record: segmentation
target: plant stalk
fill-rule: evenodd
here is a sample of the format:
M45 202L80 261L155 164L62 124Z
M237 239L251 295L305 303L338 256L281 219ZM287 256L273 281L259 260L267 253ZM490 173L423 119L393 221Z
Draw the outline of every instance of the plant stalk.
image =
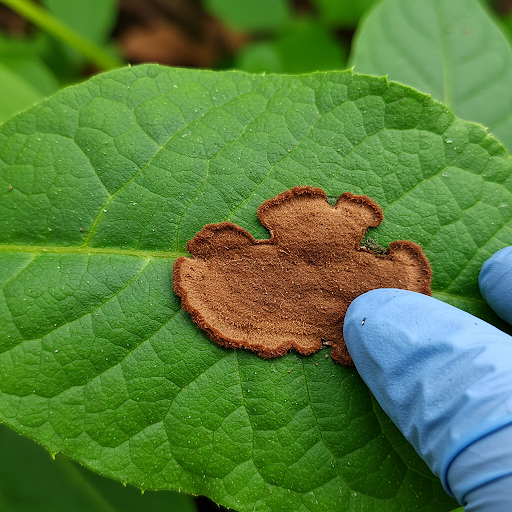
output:
M5 5L51 35L73 47L100 70L105 71L123 66L122 62L108 54L101 48L87 39L52 15L45 9L29 0L0 0Z

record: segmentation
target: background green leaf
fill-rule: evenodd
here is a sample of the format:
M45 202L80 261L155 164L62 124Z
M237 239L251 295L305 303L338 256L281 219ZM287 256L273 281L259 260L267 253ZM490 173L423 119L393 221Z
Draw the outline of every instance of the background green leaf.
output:
M116 21L117 13L117 8L115 0L89 0L85 2L80 0L42 0L43 5L60 21L90 42L96 44L98 53L105 46ZM38 51L63 82L77 82L77 75L86 63L85 55L79 46L73 47L45 32L38 34L37 43ZM107 56L111 54L112 58L117 58L115 47L111 45L107 49Z
M117 57L112 50L106 51L60 19L38 4L28 0L1 0L3 4L33 23L45 32L38 34L38 44L34 45L34 49L38 47L38 53L60 79L64 81L77 81L77 76L83 64L83 57L100 70L109 70L122 66L122 62ZM101 18L108 9L98 8L95 14L92 10L98 2L94 0L90 2L81 2L82 8L77 7L75 15L72 10L60 8L62 16L70 18L71 22L80 26L82 30L96 34L100 34L106 28ZM87 26L96 14L100 29L88 29ZM60 0L51 0L57 8L62 7ZM61 60L65 60L60 67L53 64ZM82 18L87 18L86 13L91 14L85 22ZM103 4L107 6L112 4L108 1ZM53 63L50 56L54 57L55 61ZM70 5L77 2L71 0ZM74 16L78 14L78 19Z
M301 73L314 71L339 70L345 67L346 56L343 52L343 47L325 27L318 23L307 19L299 19L287 27L276 41L276 47L283 63L283 71L290 73Z
M427 0L420 2L413 0L383 0L368 16L358 29L351 59L356 72L378 75L414 87L447 105L458 117L482 123L511 151L512 146L512 52L508 40L478 0Z
M243 350L226 350L210 342L181 309L170 282L174 257L185 254L185 243L206 223L232 220L258 237L269 236L257 220L256 209L263 201L296 184L320 186L332 197L347 191L368 194L384 208L385 222L371 234L381 245L405 237L422 245L434 269L433 291L442 299L498 323L478 293L477 276L481 263L495 251L511 243L512 161L502 146L480 126L457 119L447 108L415 90L379 78L355 75L349 71L295 76L255 76L237 72L211 72L146 65L109 72L63 91L2 125L0 132L0 420L45 445L51 453L61 452L102 473L143 488L178 489L207 496L236 510L414 510L442 512L457 506L372 398L356 371L333 363L325 349L311 357L287 356L269 361Z
M7 68L24 80L41 95L40 100L44 96L48 96L54 93L58 90L59 86L57 79L50 70L34 52L34 43L14 38L4 37L0 34L0 64ZM11 98L10 93L3 92L4 101L8 102ZM13 116L15 112L12 112L6 119Z
M273 41L257 41L247 45L242 49L237 58L236 68L245 71L252 73L260 73L264 72L271 73L277 73L282 72L283 66L282 60Z
M0 464L0 509L5 512L40 512L66 510L76 512L88 512L93 510L97 512L140 512L149 510L153 512L194 512L196 508L192 498L185 494L168 491L153 492L148 490L143 494L137 489L131 486L126 486L88 470L59 454L54 461L43 447L16 433L4 425L0 425L0 452L2 456Z
M319 23L308 19L299 19L288 25L273 42L257 41L246 46L238 58L237 68L249 72L269 72L302 73L329 70L339 70L345 68L346 55L343 51L343 47L325 27Z
M246 0L243 2L236 0L205 0L204 3L207 10L222 20L229 26L239 30L276 30L288 22L291 16L290 7L288 0Z
M28 108L44 98L44 95L29 83L21 76L0 62L0 124L15 114Z
M87 0L86 2L79 0L43 0L42 3L57 17L67 25L94 43L101 45L105 44L116 20L116 4L115 0Z
M342 26L355 26L364 12L372 6L377 0L313 0L313 2L316 6L323 21L331 25Z

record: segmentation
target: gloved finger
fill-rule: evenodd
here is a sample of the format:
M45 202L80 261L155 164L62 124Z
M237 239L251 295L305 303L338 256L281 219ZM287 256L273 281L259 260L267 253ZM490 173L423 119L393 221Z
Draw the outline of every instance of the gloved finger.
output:
M482 265L478 280L480 289L482 296L499 317L512 325L512 246L503 249L497 252Z
M447 472L451 463L465 448L491 433L512 423L512 338L493 326L465 312L433 298L410 291L393 289L377 289L361 295L351 303L344 320L344 336L347 347L358 371L382 407L435 474L440 477L447 491L459 499L472 490L470 478L457 482L457 489L450 489L447 479ZM487 477L496 479L496 475L482 474L478 485L484 485ZM512 473L512 459L510 465L503 468L503 476Z

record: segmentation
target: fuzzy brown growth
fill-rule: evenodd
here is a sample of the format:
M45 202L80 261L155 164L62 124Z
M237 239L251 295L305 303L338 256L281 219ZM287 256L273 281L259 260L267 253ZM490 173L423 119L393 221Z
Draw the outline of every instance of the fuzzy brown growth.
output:
M225 347L250 349L266 359L281 356L291 349L307 356L321 349L323 344L332 346L331 357L343 365L353 365L343 340L343 320L349 304L359 295L376 288L402 288L430 295L431 268L420 246L410 241L396 241L390 244L386 253L380 255L359 246L367 228L377 226L384 220L381 208L366 196L358 196L348 192L340 195L334 208L330 206L322 189L310 187L294 187L263 203L258 209L258 218L271 234L270 240L256 240L244 229L230 222L207 225L187 243L187 249L194 258L180 257L174 262L174 290L182 298L182 305L199 327L205 330L211 340Z

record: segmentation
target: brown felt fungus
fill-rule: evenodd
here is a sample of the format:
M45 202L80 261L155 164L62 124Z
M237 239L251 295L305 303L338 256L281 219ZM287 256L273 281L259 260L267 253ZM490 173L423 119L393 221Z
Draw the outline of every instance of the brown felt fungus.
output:
M330 345L332 358L341 364L353 365L343 339L343 321L348 306L357 296L376 288L402 288L430 295L431 268L420 246L410 241L394 241L383 255L378 255L359 245L368 227L376 227L384 220L381 208L367 196L359 196L346 192L339 197L335 206L330 206L322 189L298 185L266 201L258 209L258 218L271 234L270 240L256 240L244 229L230 222L206 225L186 246L194 258L180 257L174 263L174 289L181 298L183 307L214 342L226 347L250 349L264 358L280 356L292 349L306 356L320 350L323 344Z

